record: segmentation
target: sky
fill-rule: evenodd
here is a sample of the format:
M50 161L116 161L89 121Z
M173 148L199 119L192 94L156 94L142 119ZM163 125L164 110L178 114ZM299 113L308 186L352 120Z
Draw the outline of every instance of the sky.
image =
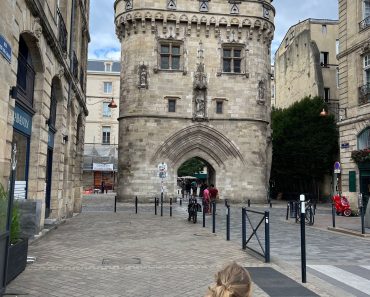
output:
M273 56L275 52L288 29L293 25L308 18L325 19L329 19L338 20L338 0L274 0L273 4L276 10L275 27L275 33L271 51ZM90 31L91 41L89 45L89 59L109 59L120 60L120 45L115 33L113 0L90 0Z

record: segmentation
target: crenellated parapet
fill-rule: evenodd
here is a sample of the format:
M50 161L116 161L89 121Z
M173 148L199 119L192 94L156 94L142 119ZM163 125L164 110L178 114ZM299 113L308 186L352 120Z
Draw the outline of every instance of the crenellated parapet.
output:
M245 39L248 40L254 40L265 43L269 46L272 41L275 28L272 20L263 17L242 15L213 14L195 13L185 13L180 11L145 9L140 8L116 13L116 31L117 37L121 40L127 38L133 34L140 34L148 32L166 35L170 32L173 37L178 37L182 35L189 36L201 36L218 38L224 33L227 39L238 41Z

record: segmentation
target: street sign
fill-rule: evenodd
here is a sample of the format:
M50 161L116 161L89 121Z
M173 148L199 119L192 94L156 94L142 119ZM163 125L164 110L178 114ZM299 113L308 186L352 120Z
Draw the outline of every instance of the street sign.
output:
M166 178L167 174L167 164L163 162L161 163L159 163L158 166L158 176L163 179L164 178Z
M0 36L0 54L10 63L11 63L12 51L11 45L9 43L1 34Z
M337 174L341 173L341 166L340 161L339 163L338 161L334 163L334 173L338 173Z

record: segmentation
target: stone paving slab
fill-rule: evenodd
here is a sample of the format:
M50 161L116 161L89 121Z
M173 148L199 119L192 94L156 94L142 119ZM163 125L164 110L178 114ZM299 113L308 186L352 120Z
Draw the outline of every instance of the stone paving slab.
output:
M214 280L214 274L226 264L233 261L247 267L272 267L300 283L297 267L281 263L266 264L241 249L239 241L225 241L223 233L212 234L209 228L202 228L201 219L198 224L188 223L183 207L174 206L174 217L169 217L167 208L163 217L155 216L153 205L139 205L139 214L135 214L133 205L119 205L117 213L113 213L112 197L84 198L84 212L47 233L43 238L31 244L28 255L37 257L36 263L27 266L26 270L8 286L7 293L13 293L20 296L24 294L30 297L78 297L82 296L97 297L116 297L121 296L146 297L204 296L207 288ZM308 284L303 285L321 296L344 296L342 290L331 287L310 275ZM258 297L269 296L255 284L252 295Z

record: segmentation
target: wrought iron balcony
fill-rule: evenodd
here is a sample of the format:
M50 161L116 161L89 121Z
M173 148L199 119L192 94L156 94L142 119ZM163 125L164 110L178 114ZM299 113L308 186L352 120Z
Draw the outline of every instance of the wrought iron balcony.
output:
M79 65L79 63L75 52L73 52L73 70L72 68L73 77L76 79L78 79Z
M370 25L370 16L367 17L359 23L360 31L365 29L369 27Z
M359 101L360 105L363 104L369 103L370 101L370 83L367 83L359 88Z
M17 98L25 103L31 107L33 106L34 90L35 72L33 68L21 54L19 54L18 59L17 82Z
M64 20L60 11L58 7L57 9L58 21L58 39L61 47L64 53L68 52L67 51L67 40L68 34Z

